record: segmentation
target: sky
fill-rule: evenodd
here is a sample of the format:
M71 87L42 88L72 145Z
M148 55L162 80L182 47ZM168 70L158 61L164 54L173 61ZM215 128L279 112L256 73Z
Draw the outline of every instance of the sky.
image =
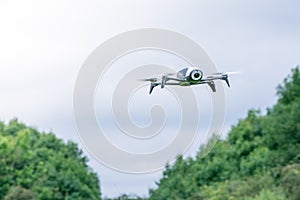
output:
M238 120L246 116L247 111L252 108L265 110L276 102L276 88L290 72L291 68L300 64L300 11L300 2L295 0L282 1L274 0L260 1L256 0L247 2L234 0L224 1L218 0L206 1L186 0L188 1L170 0L160 1L156 0L126 1L116 0L108 1L82 1L76 0L56 1L30 1L1 0L0 5L0 100L0 119L7 122L15 116L21 121L42 131L52 131L60 138L77 142L83 148L76 131L73 114L73 93L77 76L85 60L99 45L114 36L127 31L143 28L157 28L171 30L182 34L190 38L202 46L220 71L238 71L242 73L230 77L231 85L230 89L225 88L226 98L226 115L222 134L226 135L232 125L236 124ZM101 183L101 191L104 196L114 196L124 193L134 193L144 196L148 194L149 188L153 188L161 176L161 171L145 174L136 175L118 172L107 167L98 162L85 150L86 155L90 158L89 164L99 176ZM196 146L191 153L198 151ZM163 94L158 89L156 93ZM133 101L139 101L137 96ZM170 65L176 61L170 61Z

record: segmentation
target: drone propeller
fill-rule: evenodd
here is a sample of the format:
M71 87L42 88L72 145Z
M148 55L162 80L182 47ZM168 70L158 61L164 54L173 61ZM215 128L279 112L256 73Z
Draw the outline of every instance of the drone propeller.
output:
M176 75L176 73L172 72L168 73L164 73L163 76L167 76Z
M228 75L235 74L240 74L240 72L233 71L231 72L220 72L212 73L212 75L226 75L224 74Z
M220 79L225 81L228 86L229 88L230 86L230 82L229 84L228 76L232 74L237 74L240 72L227 72L223 73L225 72L221 73L223 72L220 72L216 73L212 73L210 77L209 75L208 78L216 79Z
M240 74L242 72L233 71L231 72L226 72L224 73L230 75L233 74Z
M219 72L214 72L216 73L211 73L211 75L221 75L223 73Z
M145 81L156 82L157 80L157 78L147 78L145 79L137 79L140 81Z

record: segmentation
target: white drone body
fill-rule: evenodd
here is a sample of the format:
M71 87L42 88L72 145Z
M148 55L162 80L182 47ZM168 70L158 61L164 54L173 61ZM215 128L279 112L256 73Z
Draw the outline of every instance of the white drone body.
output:
M161 88L164 88L166 84L167 85L189 86L193 85L204 84L208 84L214 93L216 90L214 80L224 80L227 84L229 88L230 86L228 76L229 73L215 73L206 77L205 78L203 73L200 69L193 67L187 67L177 72L176 76L171 76L174 74L168 74L162 75L161 81L157 78L141 79L144 81L151 81L149 94L151 94L155 86L161 85Z

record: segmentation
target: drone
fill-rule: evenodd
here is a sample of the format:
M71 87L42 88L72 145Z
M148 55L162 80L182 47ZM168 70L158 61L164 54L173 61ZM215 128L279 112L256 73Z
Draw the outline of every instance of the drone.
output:
M221 80L225 81L229 88L230 86L228 76L230 74L236 73L237 72L218 73L214 73L204 78L203 73L201 70L195 67L186 67L174 74L174 73L163 74L161 80L157 78L153 78L141 79L143 81L150 81L150 89L149 93L150 95L155 87L160 85L162 89L167 85L189 86L202 84L206 84L210 87L213 92L216 92L216 88L215 85L214 80ZM173 76L176 75L176 77Z

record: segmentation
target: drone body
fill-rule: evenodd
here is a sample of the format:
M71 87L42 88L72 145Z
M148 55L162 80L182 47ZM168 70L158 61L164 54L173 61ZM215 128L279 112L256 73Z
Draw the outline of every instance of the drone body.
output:
M216 90L214 80L224 80L227 84L229 88L230 86L228 79L228 74L230 73L215 73L204 78L203 72L199 69L194 67L188 67L186 68L181 69L183 70L178 71L175 77L170 74L162 75L161 81L157 78L143 79L143 81L151 81L149 94L151 94L153 90L156 86L161 85L161 88L164 88L166 84L167 85L189 86L193 85L204 84L208 84L214 93Z

